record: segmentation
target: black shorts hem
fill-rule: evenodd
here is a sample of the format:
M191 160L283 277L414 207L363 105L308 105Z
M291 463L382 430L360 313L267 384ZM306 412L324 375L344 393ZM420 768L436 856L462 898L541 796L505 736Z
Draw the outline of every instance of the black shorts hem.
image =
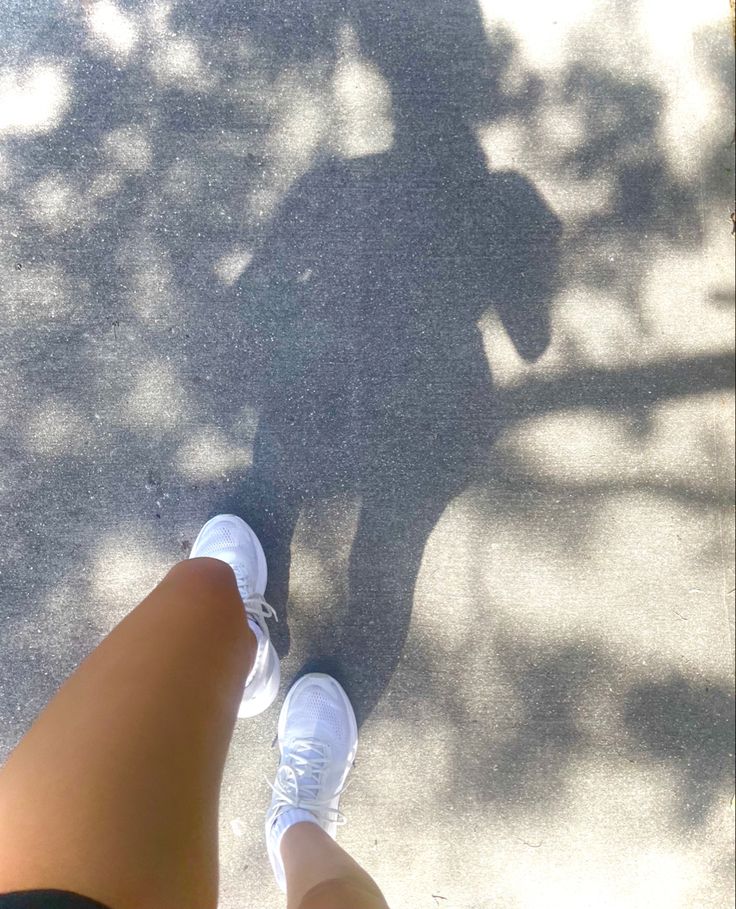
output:
M110 909L110 907L87 897L68 891L46 889L42 890L17 891L8 893L0 894L0 909Z

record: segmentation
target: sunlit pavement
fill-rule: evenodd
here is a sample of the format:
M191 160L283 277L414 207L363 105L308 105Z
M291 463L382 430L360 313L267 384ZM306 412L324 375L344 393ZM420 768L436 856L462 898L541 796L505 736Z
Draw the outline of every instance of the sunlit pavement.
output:
M728 0L615 2L320 0L24 3L0 0L0 526L2 755L6 755L64 677L188 548L202 522L219 510L239 511L258 529L268 554L286 681L313 660L343 679L361 718L361 747L339 839L376 876L393 909L720 909L733 903L733 236L733 35ZM221 909L280 906L261 838L279 701L265 715L237 727L222 789Z

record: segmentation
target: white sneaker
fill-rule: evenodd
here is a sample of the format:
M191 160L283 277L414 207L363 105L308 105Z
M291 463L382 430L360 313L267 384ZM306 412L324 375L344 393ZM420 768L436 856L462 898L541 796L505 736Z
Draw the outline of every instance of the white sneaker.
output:
M304 676L292 686L281 709L278 726L278 740L280 751L280 763L272 789L273 795L265 826L268 853L278 885L285 891L285 875L280 851L281 837L291 825L304 821L316 823L334 839L338 826L345 822L337 808L355 757L358 741L356 718L349 699L340 684L329 675L313 673Z
M278 656L271 642L266 619L276 618L275 612L263 597L267 581L267 567L264 551L256 535L246 522L237 516L224 514L216 516L207 522L198 534L191 551L190 558L207 557L218 559L230 565L234 573L250 626L256 637L258 646L254 664L248 676L238 714L241 718L254 716L266 710L276 698L280 683L280 665Z

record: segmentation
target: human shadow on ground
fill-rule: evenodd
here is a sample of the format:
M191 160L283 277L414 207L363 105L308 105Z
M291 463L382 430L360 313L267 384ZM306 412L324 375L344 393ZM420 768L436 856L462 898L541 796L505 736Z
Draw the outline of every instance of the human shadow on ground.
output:
M362 723L380 698L399 660L409 627L415 583L427 538L449 502L462 491L503 427L477 321L492 304L521 357L533 361L547 348L550 333L549 306L555 288L560 224L529 180L512 171L490 172L468 121L468 91L456 68L440 70L431 52L404 54L395 34L390 42L367 12L360 24L361 45L389 81L395 122L393 146L384 153L345 160L323 160L293 188L238 290L246 318L252 320L251 354L262 379L253 469L243 492L243 506L263 539L272 569L269 594L277 604L288 600L291 541L299 514L307 507L349 496L361 504L350 556L347 601L334 631L316 642L312 656L344 682ZM279 650L288 650L282 624Z

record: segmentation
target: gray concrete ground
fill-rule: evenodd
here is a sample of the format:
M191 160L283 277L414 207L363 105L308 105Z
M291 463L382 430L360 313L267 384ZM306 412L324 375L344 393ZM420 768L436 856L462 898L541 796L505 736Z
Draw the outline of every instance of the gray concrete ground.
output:
M376 875L394 909L583 909L720 909L733 903L733 576L732 572L733 346L733 47L728 2L469 0L284 0L0 2L0 371L1 751L6 755L64 677L188 547L200 524L217 510L238 510L261 532L271 565L270 597L283 616L278 637L287 682L308 661L337 672L360 714L362 742L340 840ZM278 704L235 732L222 800L222 908L280 906L261 839Z

